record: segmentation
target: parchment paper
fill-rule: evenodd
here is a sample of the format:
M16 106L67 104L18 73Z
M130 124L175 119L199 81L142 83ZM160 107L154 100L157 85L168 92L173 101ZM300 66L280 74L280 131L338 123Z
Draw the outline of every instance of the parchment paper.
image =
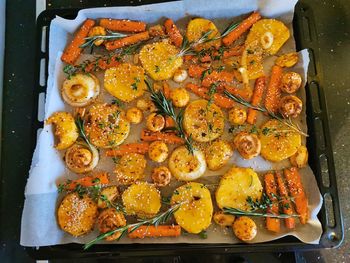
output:
M187 1L175 2L134 7L123 7L88 9L80 11L75 20L68 20L57 17L51 22L49 42L50 51L49 56L49 74L45 108L45 119L56 111L69 111L73 110L62 101L59 90L65 77L62 71L64 65L60 60L61 54L73 33L86 18L98 18L105 17L143 20L149 23L154 23L165 16L176 20L186 17L199 16L220 21L229 18L231 22L233 18L243 15L258 9L265 17L276 17L286 23L292 32L291 23L296 0L284 1L275 0L255 1L251 0L229 1L189 0ZM98 235L96 231L76 239L60 230L56 221L56 209L60 199L57 193L57 183L78 177L66 169L62 157L64 153L54 150L54 137L50 126L45 126L40 134L33 158L25 193L25 201L22 218L21 235L21 245L28 246L44 246L69 243L85 243ZM288 235L293 235L303 242L313 244L318 243L322 232L322 228L317 216L322 204L322 199L315 178L311 169L307 167L300 171L307 196L309 200L310 219L307 225L298 224L295 231L287 232L282 226L282 231L278 234L270 234L264 226L264 219L255 220L259 226L258 236L252 241L256 243L270 241ZM238 243L239 241L233 236L232 231L223 230L213 224L208 230L208 238L204 240L195 235L183 235L177 239L171 238L132 240L125 238L118 243ZM272 169L280 169L289 165L288 162L275 164L265 161L261 156L248 161L242 159L236 151L229 164L215 172L209 171L198 181L206 184L213 185L217 184L221 177L233 164L244 167L251 167L259 173ZM293 70L304 76L303 83L298 95L305 103L305 81L309 61L308 52L305 50L299 53L300 60ZM132 132L125 142L135 141L139 136L143 124L132 126ZM114 164L109 158L102 158L97 168L112 171ZM279 53L284 53L295 49L294 37L291 37ZM173 181L168 191L162 191L163 195L168 196L173 189L182 183ZM300 120L301 127L306 131L306 118L304 108ZM275 57L271 57L264 66L268 74ZM112 101L111 96L103 92L100 99L104 101ZM148 166L145 173L149 174L154 164L148 160ZM98 75L102 85L103 76L100 72ZM225 25L218 24L219 29L223 29ZM223 137L228 137L227 132ZM173 82L171 86L176 86ZM101 151L101 156L105 155Z

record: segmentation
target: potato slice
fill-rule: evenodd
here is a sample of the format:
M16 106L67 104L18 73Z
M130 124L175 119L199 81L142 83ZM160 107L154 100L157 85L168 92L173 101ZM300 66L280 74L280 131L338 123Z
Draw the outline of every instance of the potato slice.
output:
M96 220L98 213L97 205L89 196L85 195L81 198L75 191L65 196L58 208L57 213L58 223L61 229L66 232L76 237L86 234L92 230Z
M195 42L199 40L203 35L210 31L211 32L208 36L208 39L219 38L221 35L217 28L213 22L209 20L201 18L195 18L190 21L187 27L186 36L189 42ZM203 49L208 49L213 47L217 49L218 48L220 47L221 43L221 39L216 39L218 40L213 40L206 43L200 44L199 43L196 47L195 45L195 50L199 51Z
M220 141L215 141L206 149L205 154L206 161L209 169L212 170L217 170L221 168L227 163L229 159L233 154L233 150L231 146L228 142L219 140Z
M184 114L183 123L186 133L192 136L192 139L198 142L208 142L216 139L223 134L224 128L224 117L223 113L219 107L214 104L208 105L208 101L204 100L195 100L188 105L185 110Z
M135 182L140 179L144 178L144 171L146 167L146 160L144 156L144 155L139 154L135 153L128 153L124 155L123 155L116 166L115 172L118 182L122 184L130 184Z
M288 39L290 35L289 29L280 21L273 19L261 19L252 26L245 42L245 46L250 46L252 42L256 42L258 45L263 47L264 38L268 35L272 35L272 44L267 48L265 50L266 53L272 55L276 54L278 51Z
M250 168L233 167L221 178L220 182L215 194L216 198L217 205L222 209L225 207L229 207L234 208L245 210L250 210L250 207L246 200L249 196L254 200L262 198L261 197L263 189L260 181L257 174Z
M204 230L208 228L211 223L212 216L213 212L213 206L210 191L202 184L194 182L190 182L177 188L172 196L171 200L171 204L174 205L180 203L184 203L180 207L174 214L175 219L178 224L189 233L197 234Z
M127 137L129 133L130 129L130 123L126 119L124 111L115 105L109 104L95 104L90 108L85 120L84 126L86 134L90 140L91 143L98 147L103 148L111 148L117 146L123 142Z
M122 200L127 214L132 215L136 215L139 217L151 217L158 213L160 209L161 205L161 200L160 193L155 186L150 184L146 182L137 182L126 189L122 195Z
M143 46L140 52L140 56L139 57L143 67L150 76L155 80L166 80L172 78L176 70L182 66L183 61L182 57L178 56L179 50L174 46L168 43L162 42L158 42Z
M254 221L250 218L246 216L241 216L243 217L240 217L236 220L235 221L232 226L233 231L236 237L245 242L250 241L256 237L257 233L257 226Z
M293 131L286 125L282 123L277 120L268 120L260 129L267 132L262 132L259 136L261 143L261 156L270 161L277 162L281 161L290 157L294 155L297 151L301 145L301 136L298 132Z
M117 186L110 186L102 189L100 193L100 197L98 200L98 208L103 209L108 207L109 206L109 202L114 203L112 202L120 196ZM102 197L103 195L103 199Z
M199 150L195 150L192 155L185 146L181 146L173 151L169 159L169 168L171 172L178 180L189 181L197 179L203 175L206 169L206 164L204 154Z
M124 102L129 102L143 95L146 88L144 80L144 70L142 67L133 65L127 63L123 63L116 67L109 68L105 71L104 80L104 87L110 94Z

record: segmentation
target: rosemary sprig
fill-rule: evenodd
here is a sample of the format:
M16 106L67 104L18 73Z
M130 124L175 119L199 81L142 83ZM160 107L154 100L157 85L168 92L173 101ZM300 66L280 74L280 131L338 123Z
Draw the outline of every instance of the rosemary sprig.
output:
M88 138L85 132L84 124L84 120L80 117L78 117L75 121L76 125L78 129L79 135L85 142L89 147L91 150L93 147Z
M243 216L250 216L261 217L280 218L284 218L299 217L299 215L293 214L289 215L285 214L276 214L260 212L251 211L247 211L239 209L228 207L224 207L223 210L224 213L227 214Z
M139 222L131 224L118 228L115 229L100 235L94 239L84 245L83 249L86 250L90 248L92 246L97 242L106 238L107 237L112 235L117 232L120 232L121 234L118 240L123 236L128 233L128 232L130 228L130 232L132 232L139 228L140 226L145 225L152 225L157 226L168 221L173 214L178 210L182 203L180 203L173 206L166 211L157 215L154 217L149 219L141 220Z
M194 151L194 147L193 147L191 135L187 136L184 130L183 125L183 118L184 110L182 110L176 115L174 108L171 101L167 99L162 91L155 91L150 82L146 80L145 81L147 88L151 95L151 99L157 108L157 113L164 116L168 116L173 119L176 124L175 130L176 130L178 136L184 139L186 148L187 148L192 155Z
M108 35L99 35L88 37L85 38L86 42L80 46L80 48L91 47L95 46L94 45L94 42L98 40L113 40L121 38L128 36L128 35L120 33L114 32L107 30Z
M298 125L292 122L292 120L290 118L286 119L282 117L279 116L263 107L259 106L255 106L250 103L242 98L234 95L225 90L224 93L227 97L246 107L254 109L261 112L267 113L271 118L275 119L289 127L292 130L304 136L308 137L308 134L304 133Z

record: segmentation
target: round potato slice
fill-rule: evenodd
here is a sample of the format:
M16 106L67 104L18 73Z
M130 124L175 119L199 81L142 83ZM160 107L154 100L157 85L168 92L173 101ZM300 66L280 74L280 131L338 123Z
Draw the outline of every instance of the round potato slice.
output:
M254 200L262 198L261 197L263 189L260 181L257 174L250 168L232 167L221 179L219 185L216 191L216 201L219 208L229 207L244 210L249 210L250 207L246 200L249 196Z
M115 105L109 104L94 104L90 109L85 119L84 126L86 134L90 140L91 143L97 147L104 148L111 148L116 146L122 143L127 137L129 133L130 127L130 123L126 119L124 111Z
M208 101L204 100L197 100L190 103L186 108L184 114L183 122L184 128L187 134L191 135L192 139L198 142L208 142L216 139L223 134L224 128L224 117L223 113L219 107L214 104L208 105Z
M144 171L146 167L146 160L144 156L144 155L139 154L135 153L128 153L124 155L123 155L119 161L114 172L115 172L118 182L122 184L130 184L135 182L140 179L144 178Z
M210 191L202 184L194 182L190 182L177 188L172 196L171 200L171 204L174 205L180 203L182 203L179 208L174 214L175 219L178 224L189 233L197 234L206 229L210 226L213 212L213 206Z
M58 223L61 229L66 232L76 237L86 234L92 230L96 220L98 213L97 205L89 196L85 195L81 198L76 192L69 194L65 196L58 208L57 215L58 219Z
M178 180L189 181L197 179L203 175L206 169L206 164L203 152L195 149L192 155L185 146L180 146L172 152L171 156L170 156L168 165L171 172Z
M261 128L261 130L265 130L266 132L260 134L259 136L261 143L261 155L266 159L273 162L278 162L288 158L294 155L298 150L301 145L301 135L296 132L291 130L288 126L282 123L277 120L268 120Z
M143 67L150 76L155 80L166 80L172 78L175 72L178 68L182 66L183 61L182 57L178 56L179 50L174 46L168 43L162 42L158 42L150 44L143 46L140 52L139 57Z
M206 149L205 154L206 161L209 169L212 170L217 170L221 168L227 163L229 159L233 154L233 150L231 146L228 142L219 140L220 141L215 141Z
M195 18L190 21L187 27L186 36L189 42L195 42L199 40L199 39L203 37L203 35L209 32L207 39L220 38L215 40L214 40L195 46L195 50L199 51L203 49L208 49L212 47L217 48L219 48L221 44L221 40L220 37L221 35L217 28L213 22L209 20L201 18Z
M116 67L109 68L105 71L104 82L104 86L107 91L112 95L117 98L125 102L129 102L143 95L146 88L144 80L144 70L142 67L133 65L127 63L123 63Z
M154 185L149 184L146 182L137 182L126 189L122 195L122 200L127 214L132 215L136 215L140 217L151 217L158 213L161 206L161 200L160 193Z

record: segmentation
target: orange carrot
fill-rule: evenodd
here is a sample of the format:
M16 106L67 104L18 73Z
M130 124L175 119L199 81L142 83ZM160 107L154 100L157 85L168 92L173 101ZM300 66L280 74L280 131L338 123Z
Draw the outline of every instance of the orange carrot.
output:
M171 19L167 19L164 23L165 30L167 34L168 34L171 41L176 47L181 47L183 41L183 37L177 27Z
M235 77L234 74L226 71L222 71L220 72L213 70L210 74L206 74L202 81L202 85L205 87L209 87L214 83L220 82L224 82L228 83L232 82Z
M222 39L222 41L225 46L229 46L230 45L236 40L245 32L249 30L251 26L261 18L261 15L257 12L253 12L250 16L242 21L235 29Z
M125 47L130 45L135 44L142 41L148 40L150 37L148 31L144 31L146 32L137 33L123 38L110 41L105 44L106 49L108 50L112 50Z
M238 96L246 100L250 100L252 93L250 89L251 88L237 88L233 86L229 85L224 85L225 89L230 93L236 96Z
M175 127L173 126L175 126L175 122L174 121L171 117L167 116L165 118L165 128Z
M165 34L163 26L162 26L158 24L157 25L149 27L148 31L151 37L160 37L165 36Z
M151 225L149 226L141 226L139 227L135 230L131 232L132 227L128 229L128 237L131 238L142 238L140 239L147 237L176 237L180 236L181 232L181 227L178 225L161 225L155 226Z
M169 144L179 144L183 143L183 139L179 137L173 132L154 132L147 130L143 129L141 132L141 140L144 141L148 142L157 141L162 141Z
M107 150L105 154L109 157L120 156L121 156L128 153L135 153L144 154L148 152L149 144L147 143L129 143L131 144L126 144L118 146L118 148L116 149Z
M112 57L108 58L102 58L97 60L97 62L91 62L85 67L84 72L91 72L97 69L98 70L105 70L112 67L118 66L120 63L120 56L118 55L113 55Z
M208 69L199 65L190 65L188 71L189 76L195 78L200 78L202 76L203 72L207 70Z
M135 21L120 19L111 19L104 18L100 19L100 26L101 26L107 29L115 31L134 32L144 32L146 29L146 23L139 21Z
M171 90L169 84L167 82L163 82L163 90L164 96L168 99L170 98L170 94Z
M104 172L103 172L90 176L86 176L82 178L72 181L71 182L67 184L65 189L69 190L73 190L79 185L83 186L84 187L90 187L96 185L101 185L99 184L105 185L109 184L108 173Z
M225 108L231 108L235 106L235 102L232 100L220 94L215 93L213 96L214 104L215 104L220 107ZM208 88L202 87L200 87L194 84L190 83L189 82L186 86L186 88L196 94L196 95L205 99L209 99L208 92L209 92Z
M299 216L300 221L302 224L306 224L308 220L309 216L308 205L308 201L302 184L300 175L297 168L296 167L292 167L292 168L284 170L284 175L286 179L289 191L294 200L296 211L300 217Z
M266 91L265 104L265 108L269 111L273 113L277 113L281 94L280 85L283 71L282 67L280 67L276 65L272 66L272 70L269 83Z
M74 64L80 55L83 49L79 47L84 44L86 40L84 39L87 37L90 30L95 24L95 20L87 19L80 28L78 32L75 35L73 39L65 49L64 52L61 57L61 60L69 64Z
M238 46L234 46L223 52L223 58L227 58L235 56L239 56L242 55L244 49L244 45L236 45Z
M263 77L257 78L255 82L255 85L253 95L250 103L254 106L259 106L260 102L261 103L266 83L266 79L263 75ZM251 124L255 124L256 120L257 111L251 108L248 109L247 118L247 123Z
M279 195L281 199L281 204L283 209L283 213L289 215L290 215L294 214L294 210L291 202L289 197L287 187L282 177L281 173L278 170L276 173L276 179L278 187ZM289 218L285 218L285 226L289 229L294 229L295 227L295 218L291 217Z
M272 202L272 206L267 209L267 212L270 213L277 215L279 214L279 207L277 197L277 187L275 179L273 173L268 173L264 175L265 190L267 195ZM280 231L280 220L277 218L266 217L266 226L268 230L276 233Z

